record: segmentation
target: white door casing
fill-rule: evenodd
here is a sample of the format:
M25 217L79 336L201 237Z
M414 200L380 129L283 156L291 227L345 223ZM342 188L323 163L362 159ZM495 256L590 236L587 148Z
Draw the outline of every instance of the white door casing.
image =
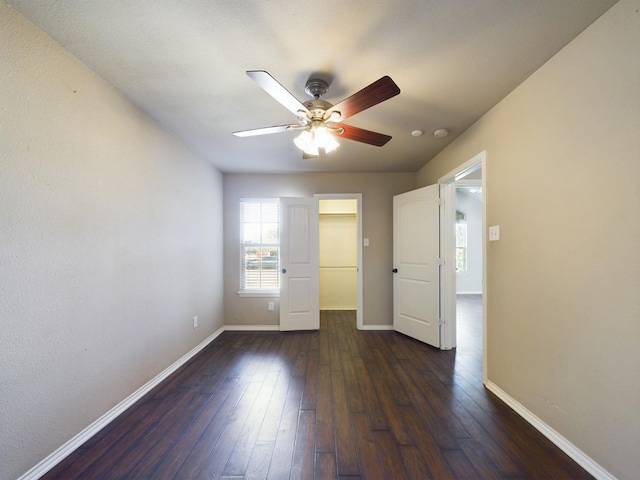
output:
M441 198L444 204L445 213L441 215L443 219L441 226L441 254L445 264L441 269L441 316L443 323L441 330L441 349L447 349L456 348L456 312L455 263L455 190L457 181L478 169L482 171L482 225L486 229L487 222L487 151L482 151L437 180L441 187ZM482 258L482 318L483 346L482 350L483 378L484 385L488 382L487 369L487 305L490 293L487 288L487 244L485 231L483 235Z
M440 261L439 252L439 209L439 185L432 185L395 196L393 203L393 252L394 270L393 291L394 295L393 318L394 330L417 339L435 347L440 347L439 276Z
M281 198L281 246L280 316L280 330L284 331L295 330L319 330L319 227L318 198Z

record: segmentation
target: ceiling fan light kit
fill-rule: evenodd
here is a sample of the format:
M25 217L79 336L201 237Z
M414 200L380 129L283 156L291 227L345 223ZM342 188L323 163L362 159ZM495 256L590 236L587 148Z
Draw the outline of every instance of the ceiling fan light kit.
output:
M390 77L385 76L335 105L319 98L327 92L329 84L324 80L315 78L307 81L305 91L315 98L303 104L290 93L267 72L260 70L251 70L246 72L257 84L286 108L297 116L298 123L234 132L234 135L241 137L278 133L290 130L304 130L294 140L294 144L303 151L303 158L316 158L321 152L328 153L334 151L339 145L336 136L380 147L384 145L390 140L391 136L354 127L340 122L362 111L399 94L400 90Z
M339 143L337 141L329 132L327 128L322 125L311 129L303 131L299 136L294 139L294 144L308 156L319 156L320 150L321 148L326 153L330 153L339 147Z

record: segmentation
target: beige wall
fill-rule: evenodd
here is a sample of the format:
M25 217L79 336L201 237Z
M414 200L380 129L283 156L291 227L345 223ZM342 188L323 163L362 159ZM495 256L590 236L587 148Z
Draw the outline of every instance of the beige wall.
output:
M418 185L427 185L484 149L487 153L487 225L500 225L501 240L488 243L488 378L610 472L620 478L637 478L640 467L637 444L640 437L640 256L640 51L640 0L622 0L419 172Z
M392 196L415 188L415 175L411 173L393 173L373 174L312 174L270 175L224 174L224 223L225 285L224 289L225 323L232 325L278 325L278 308L273 311L267 311L268 298L247 298L238 296L240 255L239 240L239 200L244 197L262 197L309 196L326 193L362 193L362 217L363 237L370 238L370 247L363 247L363 325L390 325L392 321Z
M0 4L0 478L14 480L194 347L222 325L222 175L197 158L110 87L4 3ZM193 330L192 316L199 315L200 328Z

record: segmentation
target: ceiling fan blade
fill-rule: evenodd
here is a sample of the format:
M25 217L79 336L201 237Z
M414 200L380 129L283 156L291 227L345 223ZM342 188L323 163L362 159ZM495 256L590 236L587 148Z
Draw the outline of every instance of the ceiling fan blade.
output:
M233 135L240 137L244 137L262 135L268 134L279 133L287 131L291 129L295 129L299 125L280 125L278 126L274 126L255 129L240 131L233 132Z
M371 131L344 124L336 124L337 131L332 131L332 134L338 137L352 140L380 147L385 145L392 137L391 136ZM342 128L342 133L339 132Z
M389 76L385 76L337 104L330 108L327 112L327 117L334 111L338 111L341 115L340 120L344 120L360 112L386 100L400 93L400 89Z
M252 79L271 96L291 112L298 116L300 111L309 114L308 109L297 99L266 71L260 70L251 70L246 72L248 76Z

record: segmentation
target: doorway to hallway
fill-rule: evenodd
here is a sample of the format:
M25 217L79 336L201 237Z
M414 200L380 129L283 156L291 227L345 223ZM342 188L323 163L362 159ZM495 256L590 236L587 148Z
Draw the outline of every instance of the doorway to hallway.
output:
M483 299L481 294L457 294L456 299L457 345L456 358L456 368L460 367L464 368L465 372L470 374L481 383L482 381L482 359L483 337L483 321L482 317Z

